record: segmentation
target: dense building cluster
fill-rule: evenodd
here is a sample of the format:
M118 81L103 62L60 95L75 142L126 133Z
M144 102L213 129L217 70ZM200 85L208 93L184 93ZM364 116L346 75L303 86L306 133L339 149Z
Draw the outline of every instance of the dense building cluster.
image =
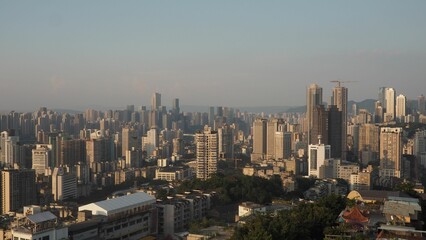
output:
M348 89L338 81L334 81L338 85L332 89L328 104L323 99L323 89L316 84L308 85L306 112L270 113L251 113L228 107L209 107L207 112L181 112L179 99L174 99L170 110L161 104L161 94L153 93L150 110L145 105L136 110L132 104L123 110L112 110L102 111L91 109L75 113L55 111L42 108L32 113L12 112L0 115L1 214L5 216L17 216L27 225L14 227L12 218L6 221L6 233L20 239L27 239L28 230L32 235L31 239L39 233L40 226L51 230L50 240L66 234L77 239L87 239L96 235L106 239L131 239L144 236L165 236L188 230L191 221L205 217L211 206L210 195L202 193L170 196L161 200L142 192L140 184L158 180L166 181L171 185L164 188L168 191L183 181L193 179L207 180L216 174L230 172L227 168L219 167L221 162L235 164L235 169L245 175L272 179L278 176L286 193L300 190L297 179L304 178L317 179L316 184L305 190L303 197L314 201L330 194L345 194L350 190L364 191L376 188L393 188L403 181L419 182L426 162L426 129L425 96L420 96L416 102L410 101L403 95L397 95L394 88L380 88L377 101L369 106L360 107L355 102L349 112ZM85 198L102 189L110 189L115 186L133 187L130 195L79 206L75 202ZM57 216L58 206L64 209L73 209L74 213ZM23 209L29 209L34 212L31 218Z

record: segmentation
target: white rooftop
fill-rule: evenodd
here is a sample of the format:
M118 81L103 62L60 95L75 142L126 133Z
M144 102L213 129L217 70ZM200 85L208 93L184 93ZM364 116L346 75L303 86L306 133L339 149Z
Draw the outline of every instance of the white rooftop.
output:
M79 207L79 211L87 210L92 211L92 215L99 215L108 216L112 214L128 210L137 207L152 204L156 202L155 198L143 192L139 192L115 198L89 204Z

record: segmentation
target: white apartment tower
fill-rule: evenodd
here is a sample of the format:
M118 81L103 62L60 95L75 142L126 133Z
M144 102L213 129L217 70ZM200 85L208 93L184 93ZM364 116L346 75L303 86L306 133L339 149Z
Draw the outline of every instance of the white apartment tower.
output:
M314 176L318 178L320 177L320 168L325 165L325 161L331 158L331 146L322 144L319 136L319 143L314 145L313 144L309 145L308 156L308 175L310 176Z
M404 122L404 121L406 114L406 105L407 101L406 96L405 96L401 94L397 96L396 101L396 117L399 122Z
M197 165L196 174L197 178L202 179L207 179L217 172L218 150L218 135L216 131L212 131L210 127L205 126L203 131L195 134L196 146L196 167Z
M385 115L385 122L393 121L395 118L395 99L396 93L394 88L386 88L385 91L386 112Z

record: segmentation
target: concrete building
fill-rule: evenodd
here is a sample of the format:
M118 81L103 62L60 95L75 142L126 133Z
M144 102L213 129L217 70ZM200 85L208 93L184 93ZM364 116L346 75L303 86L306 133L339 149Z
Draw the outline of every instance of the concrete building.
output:
M166 200L166 201L157 201L158 215L158 232L159 236L163 238L170 235L171 236L176 233L180 232L185 231L189 228L189 224L193 221L200 220L207 215L207 213L211 206L211 194L193 193L188 194L178 195L177 194L176 198Z
M325 165L325 161L331 158L331 149L330 145L325 145L321 143L321 140L319 140L319 144L313 145L309 145L308 156L308 176L313 176L319 178L320 176L320 168Z
M161 105L161 95L162 94L154 92L156 93L153 93L151 101L151 110L159 110L159 109Z
M155 206L156 199L148 194L141 192L135 193L115 198L89 204L79 207L79 212L86 211L90 211L94 217L102 218L103 220L98 230L99 234L98 239L140 239L147 236L152 236L157 234L157 223L156 218L157 214Z
M204 131L196 133L195 135L196 147L196 153L197 171L196 176L200 179L207 179L217 172L218 150L218 141L217 132L211 130L211 128L206 125L204 128Z
M52 159L52 150L51 152L52 146L49 144L37 144L35 149L32 150L32 169L34 169L37 175L41 175L45 174L46 167L47 168L49 168L50 164L49 164Z
M181 181L189 179L193 177L193 173L190 167L185 166L183 167L168 167L160 168L156 169L155 178L155 179L164 180L171 182L176 181Z
M395 117L395 103L396 93L394 88L386 88L385 91L386 113L385 111L385 122L389 122L394 121Z
M307 89L307 104L306 117L308 132L308 145L312 144L312 140L317 141L311 136L311 132L314 121L313 118L313 112L315 107L319 105L322 105L323 99L322 92L322 88L320 87L316 84L311 84Z
M347 123L347 118L348 110L347 112L348 96L348 90L347 88L340 85L339 81L338 84L335 88L334 86L332 93L333 103L341 113L340 118L341 116L340 124L341 122L341 130L340 135L341 133L340 150L341 152L340 157L342 160L346 160L346 151L347 127L346 129ZM329 143L332 147L333 148L337 148L333 144ZM331 135L329 139L334 139ZM332 152L332 156L335 157L334 155Z
M371 161L377 160L379 156L379 138L380 134L379 127L373 124L364 124L359 126L359 140L358 145L359 149L359 153L358 153L360 161L362 164L366 165Z
M63 168L61 167L57 167L53 169L52 178L52 192L54 199L54 201L62 201L68 199L76 199L77 197L77 179L76 175L68 172Z
M405 122L406 111L407 99L404 95L401 94L396 97L396 108L395 115L398 122Z
M380 129L380 173L379 171L380 176L389 177L401 177L402 160L402 150L403 146L402 139L402 128L384 127Z
M256 119L253 123L253 151L251 155L251 161L254 162L258 162L266 158L267 148L267 119Z
M24 206L28 205L37 204L36 192L36 188L35 179L36 179L35 170L30 170L24 169L20 170L16 169L11 169L7 170L1 170L1 186L2 190L1 193L2 197L1 202L1 213L5 214L9 212L13 212L18 210Z
M218 135L218 149L220 158L231 159L233 159L234 155L234 141L233 143L234 135L234 129L230 126L226 124L223 125L217 129Z
M426 167L426 131L424 130L422 131L418 131L415 133L414 140L413 152L421 166Z
M121 149L122 156L125 156L128 150L137 149L141 146L138 145L138 137L136 132L135 129L127 127L126 127L122 129L122 151Z
M49 211L45 211L31 215L29 215L24 218L22 223L12 229L12 240L27 240L31 239L44 240L63 240L68 239L68 228L59 224L56 216Z
M289 159L291 155L292 138L292 134L289 132L276 131L278 132L275 132L274 154L274 158L277 159Z

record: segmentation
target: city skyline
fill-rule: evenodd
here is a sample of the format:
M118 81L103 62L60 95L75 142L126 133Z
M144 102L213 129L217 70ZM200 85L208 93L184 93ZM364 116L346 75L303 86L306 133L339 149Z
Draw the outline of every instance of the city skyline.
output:
M368 3L357 2L345 3L334 1L326 5L316 2L257 2L224 1L201 3L195 1L175 2L136 2L116 3L112 1L92 2L58 2L50 1L32 2L14 1L5 3L0 10L0 28L2 35L0 42L0 82L3 90L0 99L0 110L27 110L45 106L52 108L82 109L94 106L109 107L120 107L130 104L149 106L151 95L155 91L167 96L163 101L169 107L173 98L179 98L184 105L198 104L209 106L301 106L305 101L304 91L309 84L316 83L326 89L334 87L333 80L357 81L343 85L350 89L348 99L357 101L377 97L377 88L389 85L410 99L414 99L426 91L422 86L426 75L426 53L424 48L426 29L422 26L426 19L422 11L426 4L422 1L412 1L408 4L398 1L376 1Z

